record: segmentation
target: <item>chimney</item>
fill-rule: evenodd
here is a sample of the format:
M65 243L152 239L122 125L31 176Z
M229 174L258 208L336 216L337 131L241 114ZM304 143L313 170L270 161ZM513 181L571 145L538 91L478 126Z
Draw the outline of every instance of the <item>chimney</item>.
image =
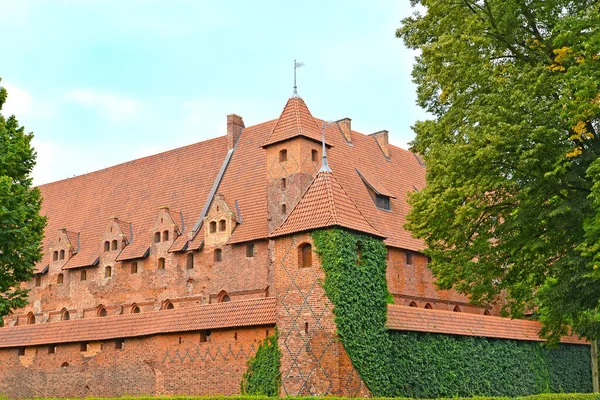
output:
M344 118L337 121L336 122L342 132L344 136L344 137L348 143L352 143L351 128L351 119L349 118Z
M386 130L382 130L369 135L375 139L385 157L389 160L389 148L388 131Z
M242 132L245 127L242 117L235 114L229 114L227 117L227 133L228 149L233 149L235 146Z

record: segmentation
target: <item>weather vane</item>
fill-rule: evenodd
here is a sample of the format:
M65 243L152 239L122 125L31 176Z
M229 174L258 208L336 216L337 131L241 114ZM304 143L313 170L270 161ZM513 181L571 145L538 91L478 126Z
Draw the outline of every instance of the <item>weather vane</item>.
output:
M297 62L295 59L294 61L294 90L293 92L294 96L298 96L297 90L296 77L296 69L305 65L304 64L303 62Z

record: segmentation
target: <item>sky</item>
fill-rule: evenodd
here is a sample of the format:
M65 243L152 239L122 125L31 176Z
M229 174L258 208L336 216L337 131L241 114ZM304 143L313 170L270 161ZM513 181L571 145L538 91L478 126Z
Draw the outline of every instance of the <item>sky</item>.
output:
M414 136L411 126L428 115L416 105L415 87L410 76L415 55L395 34L401 20L412 13L409 0L240 1L64 0L0 0L0 85L8 90L8 99L1 112L5 116L14 114L27 131L32 131L38 158L33 174L36 185L76 176L113 165L223 135L226 131L226 115L234 113L242 116L247 126L277 118L293 91L293 59L306 64L298 70L298 91L315 117L330 120L351 117L353 129L366 134L387 129L392 143L405 149Z

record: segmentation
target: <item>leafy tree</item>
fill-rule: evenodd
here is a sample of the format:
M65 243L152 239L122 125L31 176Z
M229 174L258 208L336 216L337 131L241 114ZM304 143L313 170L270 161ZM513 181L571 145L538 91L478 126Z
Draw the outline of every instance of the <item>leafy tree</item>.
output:
M31 279L34 264L42 258L40 246L46 221L39 213L41 205L41 194L37 188L31 189L32 179L30 175L35 163L36 154L31 145L32 134L25 133L24 127L20 127L15 116L5 117L0 113L0 325L3 317L15 309L25 305L27 301L27 290L20 287L20 283ZM0 111L7 98L6 89L0 86Z
M570 325L578 333L596 339L600 333L599 299L600 291L600 2L596 0L411 0L423 10L404 20L397 34L409 47L420 51L412 73L418 88L418 104L432 114L432 119L416 123L413 149L424 157L427 167L427 187L420 192L411 194L407 227L416 236L425 239L432 261L430 265L441 289L454 288L469 295L475 304L488 305L501 300L504 313L517 317L533 311L544 324L543 336L555 341Z

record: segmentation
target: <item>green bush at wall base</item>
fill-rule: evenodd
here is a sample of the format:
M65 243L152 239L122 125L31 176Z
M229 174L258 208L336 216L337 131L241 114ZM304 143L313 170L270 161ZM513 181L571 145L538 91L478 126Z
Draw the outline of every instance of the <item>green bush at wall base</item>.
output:
M278 396L281 384L280 373L280 358L281 354L277 342L278 333L276 329L275 335L267 337L260 345L255 355L249 359L247 363L248 369L242 376L241 387L241 393L245 395L268 396Z
M522 396L538 393L591 392L590 348L584 345L561 345L556 349L549 349L536 342L466 337L449 335L391 331L386 328L387 305L391 297L387 289L386 274L386 247L382 241L368 236L339 229L313 231L313 240L326 276L323 286L334 307L335 320L339 336L354 366L374 396L428 398L466 396Z

